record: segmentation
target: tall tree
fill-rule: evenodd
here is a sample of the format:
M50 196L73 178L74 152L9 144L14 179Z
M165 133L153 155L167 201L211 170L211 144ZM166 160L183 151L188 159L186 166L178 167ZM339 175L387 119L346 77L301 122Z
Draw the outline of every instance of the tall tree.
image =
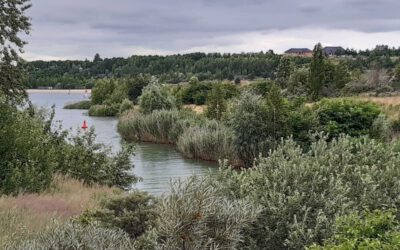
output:
M280 60L277 73L277 81L282 88L286 88L288 86L288 82L291 75L293 71L293 67L291 59L287 56L283 56Z
M309 78L309 84L310 96L312 100L317 100L320 96L321 90L324 84L326 76L325 75L325 55L321 44L319 42L314 48L313 52L313 56L310 67Z
M0 3L0 94L2 94L6 97L7 101L15 102L20 101L26 96L22 83L23 78L22 69L22 59L19 54L23 52L23 48L26 42L18 36L22 33L29 34L30 28L30 19L25 14L26 10L31 7L30 0L1 0Z

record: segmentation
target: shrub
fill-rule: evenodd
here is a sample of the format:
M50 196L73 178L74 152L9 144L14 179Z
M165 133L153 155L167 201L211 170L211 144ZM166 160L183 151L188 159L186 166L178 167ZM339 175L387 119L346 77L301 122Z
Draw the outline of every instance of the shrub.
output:
M136 111L127 112L120 117L118 125L118 131L125 140L132 141L139 141L161 143L170 144L174 144L178 141L178 136L182 134L185 128L194 123L196 117L193 113L185 111L169 110L158 110L160 111L155 111L149 114L143 114Z
M51 249L82 249L95 250L99 249L120 250L129 250L133 249L133 245L128 236L121 230L104 229L94 225L84 226L75 223L68 223L64 224L56 224L45 232L39 233L30 239L19 241L21 242L15 242L8 246L7 249L13 249L17 250L28 249L34 250Z
M56 164L54 156L57 152L52 144L52 139L45 131L45 124L37 117L31 117L28 113L9 106L5 104L0 103L0 170L0 195L5 194L16 194L20 192L38 192L44 190L50 185Z
M133 102L128 99L124 99L121 104L119 108L119 109L118 113L121 114L126 111L134 108Z
M268 157L259 159L256 168L240 172L228 168L217 174L213 173L212 178L216 178L222 187L226 187L225 194L240 199L246 197L263 206L263 211L253 229L248 231L243 248L254 249L301 249L313 243L320 244L334 234L332 225L338 216L345 215L355 211L394 208L398 208L400 200L399 194L400 190L400 171L398 167L400 163L400 156L392 144L380 143L365 138L357 139L343 136L328 143L324 137L312 143L310 150L305 152L291 139L284 142Z
M90 109L91 105L91 101L89 100L83 100L85 101L75 102L77 103L68 104L64 106L64 109L83 109L85 110Z
M114 80L110 79L100 79L102 80L97 80L95 85L92 90L91 94L91 98L92 104L96 105L97 104L103 104L107 99L111 97L115 88L115 84Z
M218 124L218 122L209 122L204 125L196 126L191 127L185 130L178 140L177 145L179 150L185 157L198 159L215 161L221 159L229 159L233 163L237 163L238 159L234 145L234 135L232 130L222 124Z
M82 181L86 184L89 185L97 183L102 185L115 186L125 189L129 188L138 180L135 176L129 172L134 167L130 160L133 150L132 146L127 145L123 145L122 150L114 155L111 154L111 149L106 147L103 145L95 142L95 136L94 131L92 128L90 131L67 138L69 143L65 143L60 147L57 161L58 165L57 171L63 174Z
M212 119L221 120L223 116L227 109L227 105L225 99L225 94L221 85L222 84L217 84L219 85L214 86L209 96L208 97L207 103L206 116Z
M315 245L307 249L312 250L321 250L350 249L397 249L400 245L400 225L396 217L392 212L378 211L371 212L355 213L338 218L335 224L336 230L334 235L325 242L323 246L319 246Z
M156 209L157 200L155 197L151 196L144 192L134 191L131 193L123 196L110 199L103 202L101 210L86 213L81 216L81 220L86 221L100 223L103 227L110 228L117 228L122 230L133 239L135 239L141 236L146 232L155 227L156 220L158 217L158 212Z
M149 85L144 88L142 94L139 98L139 104L140 108L143 113L150 113L155 110L170 110L176 108L176 100L169 92L166 88L158 84L153 83Z
M89 110L88 114L90 115L88 116L102 116L100 117L109 116L114 116L118 113L120 105L118 104L113 104L111 105L92 105Z
M370 134L372 125L381 113L379 106L370 102L360 101L349 99L324 99L315 105L314 109L317 114L321 129L329 134L331 138L337 137L342 133L357 137Z
M205 179L199 178L194 176L183 182L179 180L171 185L171 194L162 198L159 209L160 213L157 231L161 249L238 249L239 242L243 241L242 231L255 221L261 210L246 200L240 200L232 201L226 198L219 193L220 187L211 186L209 182Z
M196 83L183 87L178 94L179 97L184 104L194 104L201 105L205 104L207 97L211 89L211 84L209 83Z

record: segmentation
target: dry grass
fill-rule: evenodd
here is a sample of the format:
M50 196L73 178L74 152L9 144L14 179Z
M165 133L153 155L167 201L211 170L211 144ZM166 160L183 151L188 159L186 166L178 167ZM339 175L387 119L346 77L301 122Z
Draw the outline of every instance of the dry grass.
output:
M205 112L206 106L207 105L203 105L187 104L189 105L184 105L184 108L186 108L195 112L198 114L201 114Z
M361 96L357 97L353 97L360 100L370 101L379 105L382 107L382 111L390 118L388 119L395 120L400 119L400 96L379 97L364 96Z
M83 212L84 210L97 208L101 199L107 196L115 195L121 191L111 188L99 186L89 187L84 186L81 182L72 179L61 177L57 177L54 181L53 189L40 194L24 194L14 197L0 197L0 242L3 243L9 240L26 236L34 232L40 231L48 226L55 220L64 221Z

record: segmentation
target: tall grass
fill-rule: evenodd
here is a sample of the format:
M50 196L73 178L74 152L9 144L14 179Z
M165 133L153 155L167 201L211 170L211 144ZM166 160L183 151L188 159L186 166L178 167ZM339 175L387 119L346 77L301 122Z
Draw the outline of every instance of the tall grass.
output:
M149 114L145 114L132 110L121 115L118 124L118 131L125 140L132 141L137 141L158 143L165 144L176 144L179 137L187 127L194 124L197 118L196 115L191 112L174 110L157 110Z
M100 186L87 187L80 182L75 180L59 176L54 180L52 189L40 194L22 194L16 197L8 196L0 197L0 249L2 249L2 243L24 238L38 231L43 230L50 225L56 220L62 222L73 216L79 215L85 210L98 208L101 200L107 196L111 196L115 193L121 192L116 189Z
M210 121L205 124L186 129L183 134L179 138L177 144L178 149L185 157L190 158L214 161L221 159L227 159L234 163L238 163L238 160L234 144L234 134L232 130L226 126L215 121Z

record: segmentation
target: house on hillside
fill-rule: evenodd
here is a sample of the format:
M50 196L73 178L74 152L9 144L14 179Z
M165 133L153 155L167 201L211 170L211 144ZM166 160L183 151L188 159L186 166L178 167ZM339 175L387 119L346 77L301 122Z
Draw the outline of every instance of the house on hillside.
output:
M345 51L342 47L338 46L336 47L326 47L325 46L324 51L327 56L335 56L339 54L344 52Z
M313 51L307 48L292 48L286 51L285 50L285 55L294 56L308 57L312 57L313 55Z

